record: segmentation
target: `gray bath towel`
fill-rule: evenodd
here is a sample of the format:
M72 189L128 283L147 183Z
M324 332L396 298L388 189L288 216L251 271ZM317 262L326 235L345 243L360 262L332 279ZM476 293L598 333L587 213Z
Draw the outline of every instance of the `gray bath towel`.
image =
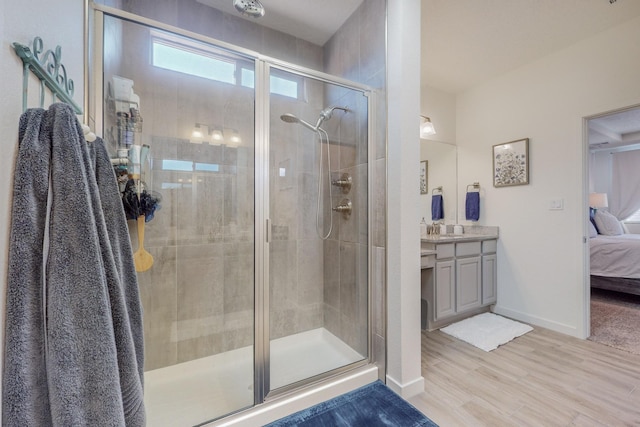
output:
M32 109L24 113L20 122L20 147L16 163L9 260L4 374L3 379L3 426L144 426L142 324L137 282L125 220L109 160L100 140L89 147L73 112L67 104L54 104L48 110Z

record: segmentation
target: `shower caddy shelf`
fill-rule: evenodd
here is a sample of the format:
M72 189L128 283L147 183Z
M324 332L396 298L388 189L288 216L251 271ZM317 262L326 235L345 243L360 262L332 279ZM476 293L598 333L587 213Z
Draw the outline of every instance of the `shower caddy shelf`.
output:
M73 99L74 89L74 83L72 79L68 78L66 68L61 62L62 50L60 45L56 46L55 50L50 49L43 52L43 42L41 37L36 36L33 41L32 47L33 51L27 46L16 42L12 44L14 50L23 63L23 111L26 111L27 107L28 90L30 71L40 80L40 107L44 108L45 91L45 87L51 91L54 103L56 98L72 106L76 114L81 114L84 112Z

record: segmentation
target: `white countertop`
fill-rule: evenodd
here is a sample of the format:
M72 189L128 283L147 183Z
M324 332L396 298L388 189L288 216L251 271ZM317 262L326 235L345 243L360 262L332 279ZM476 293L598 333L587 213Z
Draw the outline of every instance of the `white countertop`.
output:
M498 235L484 234L474 234L468 233L470 234L451 235L453 234L441 235L432 235L421 239L421 242L430 243L448 243L464 241L471 241L498 239Z

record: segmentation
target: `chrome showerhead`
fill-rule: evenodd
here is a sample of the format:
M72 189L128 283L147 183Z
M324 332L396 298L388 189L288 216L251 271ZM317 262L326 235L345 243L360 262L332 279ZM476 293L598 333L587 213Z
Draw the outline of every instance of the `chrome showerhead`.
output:
M242 14L242 15L254 18L259 18L265 15L265 9L259 0L233 0L233 4L236 10Z
M337 109L346 112L350 111L345 107L339 107L333 106L335 107L329 107L322 110L320 114L320 118L324 120L330 120L333 114L333 111Z
M298 123L302 125L315 132L317 132L317 126L315 127L309 123L305 121L290 113L287 113L280 116L281 120L287 123Z

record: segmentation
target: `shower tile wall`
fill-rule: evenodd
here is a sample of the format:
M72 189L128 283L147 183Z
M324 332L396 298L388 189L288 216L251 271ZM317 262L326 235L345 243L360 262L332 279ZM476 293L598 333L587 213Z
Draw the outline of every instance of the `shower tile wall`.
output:
M253 163L253 124L254 104L252 96L226 92L224 88L189 77L165 78L166 71L153 69L145 53L149 51L148 32L126 26L122 56L127 59L115 74L135 80L134 89L141 98L145 143L150 144L153 161L153 173L146 177L148 185L162 194L162 208L146 226L145 247L157 259L152 269L138 275L145 310L146 370L154 369L253 344L253 250ZM272 301L277 301L272 312L273 338L320 327L323 319L322 297L322 245L308 221L295 224L299 208L315 216L315 198L308 198L314 192L317 172L310 166L317 163L313 154L301 149L296 157L289 160L300 165L301 173L282 194L295 195L291 201L284 197L281 204L290 208L288 218L283 208L282 232L291 240L273 243L272 263L284 263L283 277L272 277ZM178 21L174 20L172 2L164 2L160 8L156 1L124 1L126 10L246 47L314 68L322 64L322 51L319 47L263 27L251 30L263 46L252 45L251 38L247 38L247 21L215 11L194 1L180 1ZM208 123L223 115L226 127L237 128L249 146L237 149L189 143L189 135L196 122ZM179 172L161 170L160 165L164 159L188 160L221 165L220 174L202 174L196 179ZM318 98L316 105L302 104L296 108L299 114L316 114L322 107L322 91L316 86L309 89L309 98ZM288 154L298 141L289 135L288 143L276 149ZM176 184L182 179L182 188L161 188L164 182ZM135 226L132 221L133 246L137 248Z
M385 271L386 221L386 87L385 42L386 0L366 0L324 47L324 71L370 86L377 91L377 109L372 113L376 117L375 142L375 164L372 168L373 175L370 181L374 186L369 202L372 206L372 259L374 276L372 280L372 325L374 336L372 360L384 368L385 331L384 326L386 275ZM367 354L367 282L368 278L367 259L367 191L368 155L366 150L367 126L366 116L357 116L346 114L339 130L352 129L351 133L339 133L335 128L331 134L332 138L340 138L340 150L334 150L340 159L340 169L333 174L336 178L347 172L353 177L354 185L348 196L353 201L353 216L346 221L341 215L334 214L339 227L325 243L325 278L324 321L327 328L362 354ZM366 106L361 106L365 101L338 89L326 94L328 105L358 105L357 111L366 113ZM343 198L341 194L334 194L334 206Z
M296 333L323 327L323 245L316 232L316 195L319 170L318 165L319 143L316 134L303 127L283 122L279 116L290 112L300 117L315 117L323 107L323 84L306 78L304 84L307 97L304 101L275 96L271 97L270 150L270 216L274 241L270 245L270 339L275 339Z

